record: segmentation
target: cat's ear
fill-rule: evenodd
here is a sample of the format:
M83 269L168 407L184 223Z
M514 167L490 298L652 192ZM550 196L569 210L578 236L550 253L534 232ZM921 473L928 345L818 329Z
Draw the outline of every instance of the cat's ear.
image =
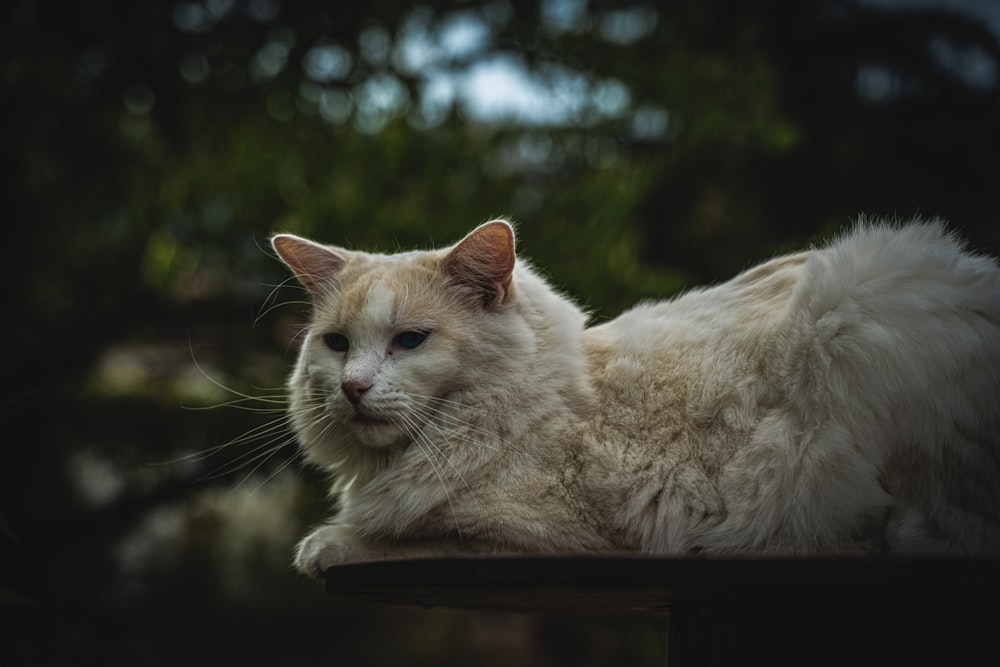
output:
M498 305L506 301L509 295L511 279L515 261L514 233L510 224L502 220L495 220L481 225L470 233L450 251L443 261L444 270L457 282L474 288L481 296L483 305L487 307Z
M277 234L271 240L272 246L280 258L294 273L301 284L313 295L320 295L325 285L347 264L347 255L331 248L291 234Z

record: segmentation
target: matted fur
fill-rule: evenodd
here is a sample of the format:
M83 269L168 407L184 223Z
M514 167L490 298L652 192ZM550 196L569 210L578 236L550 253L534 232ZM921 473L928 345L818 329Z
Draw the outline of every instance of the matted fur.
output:
M295 564L309 574L351 560L472 552L636 552L652 554L1000 553L1000 270L995 260L972 254L938 222L897 225L864 222L826 246L768 261L714 287L693 290L669 301L641 304L609 322L588 328L585 314L514 255L513 230L502 220L478 227L455 247L383 256L329 247L286 234L274 237L274 248L314 296L314 314L289 383L293 423L307 458L331 473L339 512L300 543Z

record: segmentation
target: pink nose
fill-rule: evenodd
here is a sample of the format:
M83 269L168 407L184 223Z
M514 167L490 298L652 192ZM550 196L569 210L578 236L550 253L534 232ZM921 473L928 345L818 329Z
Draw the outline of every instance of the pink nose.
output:
M372 385L370 382L362 380L345 380L341 386L343 392L352 405L358 405L364 393L370 389Z

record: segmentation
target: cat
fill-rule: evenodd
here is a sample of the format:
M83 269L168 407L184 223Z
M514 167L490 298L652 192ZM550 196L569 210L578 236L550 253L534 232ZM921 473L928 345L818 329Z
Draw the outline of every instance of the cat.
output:
M313 312L288 384L292 425L308 460L331 473L337 515L299 542L294 560L299 571L316 576L336 564L365 560L484 553L630 553L654 555L754 556L824 554L1000 554L1000 268L993 258L973 254L938 221L897 224L863 220L828 245L766 261L725 283L634 307L612 320L588 327L588 316L515 253L515 230L503 219L484 223L450 248L388 255L349 251L286 234L273 236L272 247L313 298Z

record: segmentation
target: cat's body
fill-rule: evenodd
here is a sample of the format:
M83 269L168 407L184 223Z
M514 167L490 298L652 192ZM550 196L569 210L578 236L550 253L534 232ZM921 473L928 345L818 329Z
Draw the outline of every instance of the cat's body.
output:
M514 256L512 231L506 223L494 221L447 250L384 256L328 248L286 235L275 237L275 248L315 298L314 316L290 382L293 422L308 458L333 473L339 514L300 543L296 563L306 573L351 560L472 552L631 552L653 554L1000 553L1000 270L994 260L969 254L937 224L860 226L830 246L772 260L717 286L634 308L611 321L587 329L584 313Z

